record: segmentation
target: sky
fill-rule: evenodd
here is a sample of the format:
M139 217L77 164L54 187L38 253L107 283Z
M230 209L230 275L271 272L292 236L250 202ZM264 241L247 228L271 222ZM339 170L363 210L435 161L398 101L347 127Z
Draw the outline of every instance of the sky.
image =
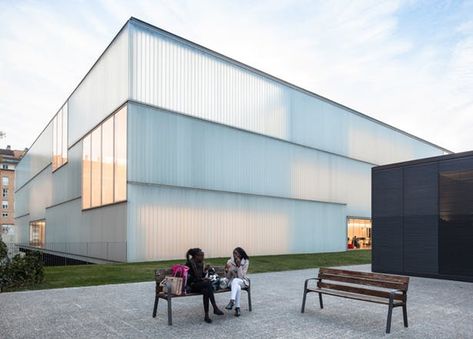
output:
M473 150L473 1L394 1L366 0L300 1L294 0L226 1L222 0L166 1L75 0L44 1L0 0L0 131L6 132L6 137L0 141L0 148L10 144L15 150L29 147L61 106L126 21L133 16L335 101L455 152Z

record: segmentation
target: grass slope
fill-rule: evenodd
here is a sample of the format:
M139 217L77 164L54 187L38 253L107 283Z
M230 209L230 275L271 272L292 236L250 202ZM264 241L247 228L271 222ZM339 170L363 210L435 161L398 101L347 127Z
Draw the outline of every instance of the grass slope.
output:
M154 271L158 268L166 268L176 263L184 263L184 260L117 264L91 265L81 265L46 267L44 269L45 278L43 283L30 289L44 289L68 287L89 286L108 284L150 281L154 280ZM371 262L371 250L357 250L353 251L330 253L302 254L288 255L262 256L251 257L249 273L281 271L312 268L328 266L339 266L346 265L367 264ZM213 265L224 265L228 258L213 258L205 261Z

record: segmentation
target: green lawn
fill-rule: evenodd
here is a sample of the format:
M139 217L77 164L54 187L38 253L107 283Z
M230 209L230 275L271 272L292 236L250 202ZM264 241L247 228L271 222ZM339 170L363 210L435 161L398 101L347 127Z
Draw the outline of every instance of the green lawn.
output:
M172 261L166 261L120 264L86 265L61 266L49 267L44 268L45 277L43 283L30 289L43 289L84 286L135 282L152 281L154 278L154 270L158 268L166 268L175 263L184 263L184 260L176 260ZM284 255L268 256L257 256L250 258L250 263L249 273L280 271L311 268L330 266L335 266L359 264L367 264L371 262L371 250L357 250L346 252L311 254ZM206 262L215 265L224 265L227 258L206 259Z

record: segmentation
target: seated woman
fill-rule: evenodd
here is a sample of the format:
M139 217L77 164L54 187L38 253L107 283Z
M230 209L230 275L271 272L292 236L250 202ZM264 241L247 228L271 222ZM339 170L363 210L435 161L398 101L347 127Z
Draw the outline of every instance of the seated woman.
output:
M249 281L247 277L247 272L249 265L249 258L245 251L240 247L234 249L232 257L228 261L226 266L227 276L229 279L229 284L231 287L231 298L229 304L224 308L231 310L235 305L235 316L240 316L240 306L241 288L249 286Z
M196 293L203 293L203 301L205 316L204 321L208 323L212 322L209 316L209 300L212 303L214 314L221 315L225 314L218 308L216 304L212 286L209 280L204 278L208 267L204 268L204 252L199 248L192 248L187 251L186 256L186 264L189 268L189 274L187 282L191 289L191 292Z

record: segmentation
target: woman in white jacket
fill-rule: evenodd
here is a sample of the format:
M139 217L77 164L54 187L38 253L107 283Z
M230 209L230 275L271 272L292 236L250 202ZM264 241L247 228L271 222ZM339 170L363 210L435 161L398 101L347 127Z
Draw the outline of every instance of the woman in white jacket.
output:
M247 277L247 273L249 265L249 258L245 251L240 247L234 249L232 257L227 261L226 269L229 280L229 284L231 287L231 298L229 304L225 308L230 311L235 305L235 316L240 316L240 304L241 288L249 286L249 281Z

